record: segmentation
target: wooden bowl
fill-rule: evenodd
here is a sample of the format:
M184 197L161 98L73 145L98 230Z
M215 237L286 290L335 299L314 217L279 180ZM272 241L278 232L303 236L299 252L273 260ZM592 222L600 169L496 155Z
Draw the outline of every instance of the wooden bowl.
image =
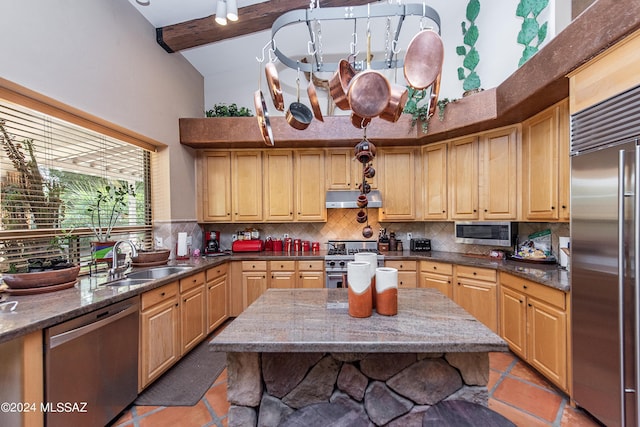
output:
M3 282L13 289L19 289L43 287L57 285L71 282L76 280L80 270L80 266L74 266L69 268L57 270L48 270L36 272L9 274L3 274L2 276Z
M137 256L131 258L134 264L141 264L154 263L168 260L170 254L170 250L166 249L164 250L142 251L138 251Z

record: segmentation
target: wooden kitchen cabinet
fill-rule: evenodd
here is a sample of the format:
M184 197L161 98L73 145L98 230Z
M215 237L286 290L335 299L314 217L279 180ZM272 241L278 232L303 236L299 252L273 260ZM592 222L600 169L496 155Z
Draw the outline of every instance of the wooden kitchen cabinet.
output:
M377 161L379 178L378 183L380 188L383 204L379 211L379 221L399 221L414 220L416 216L416 179L421 179L416 174L416 151L412 148L386 148L378 150Z
M423 288L433 288L438 290L450 299L453 299L453 288L452 284L453 268L452 264L430 261L420 261L420 277L418 287Z
M177 281L141 294L140 333L139 376L139 392L175 363L180 357L181 342L180 337L180 309L179 286Z
M478 207L478 172L479 144L477 136L472 136L450 141L449 152L449 204L450 218L456 220L475 220L479 218Z
M294 180L293 151L289 150L270 150L264 152L264 180L263 184L264 208L264 220L270 222L279 222L292 221L294 218Z
M296 150L295 155L295 181L296 185L295 220L304 222L323 221L327 220L325 180L325 163L323 150Z
M266 291L268 286L267 273L267 261L242 261L242 280L243 302L243 310L247 308L250 305Z
M480 200L479 204L480 210L478 218L482 220L516 220L518 215L517 180L517 171L518 127L509 127L485 133L480 135L480 171L479 180Z
M263 181L262 164L262 151L234 151L232 154L232 194L233 220L236 222L248 222L261 221L263 218L262 179Z
M448 181L447 177L448 151L448 143L440 143L438 144L431 144L422 148L422 205L423 219L428 220L442 220L448 218Z
M385 260L385 267L394 268L398 270L398 289L407 288L417 288L417 261L409 260Z
M179 280L180 294L180 305L181 353L183 355L187 353L205 337L207 332L206 323L206 305L205 282L205 272L201 272Z
M498 334L497 279L496 270L458 265L454 269L455 279L455 285L453 291L453 300L461 306L477 319Z
M351 148L347 149L328 149L326 155L326 168L327 172L326 187L327 190L358 190L362 181L363 165L354 159L354 149ZM367 181L373 190L377 188L377 174L372 178L368 178ZM374 157L373 163L373 167L376 168L376 162Z
M228 275L228 264L222 264L206 270L206 278L207 324L207 334L212 332L227 319L229 315L228 306L229 286Z
M282 260L280 261L269 261L270 280L268 287L271 288L292 289L296 287L296 261L290 260Z
M227 151L223 152L211 151L205 151L199 152L197 167L200 187L198 191L199 206L202 207L198 211L200 221L207 222L221 221L228 222L232 221L231 186L231 153Z
M236 317L241 314L244 309L243 284L243 280L242 276L243 270L243 265L241 261L233 261L228 264L228 271L229 291L228 302L229 304L228 309L230 317Z
M568 220L569 216L569 145L568 141L569 126L568 101L564 100L527 120L522 125L523 138L522 145L522 204L523 220Z
M297 262L298 276L297 288L316 288L320 289L325 287L324 264L324 260L311 260L303 261L301 260Z
M563 291L549 287L502 272L500 276L501 288L500 297L501 311L500 334L509 344L511 349L564 391L569 391L568 370L568 322L567 318L568 300L567 296Z

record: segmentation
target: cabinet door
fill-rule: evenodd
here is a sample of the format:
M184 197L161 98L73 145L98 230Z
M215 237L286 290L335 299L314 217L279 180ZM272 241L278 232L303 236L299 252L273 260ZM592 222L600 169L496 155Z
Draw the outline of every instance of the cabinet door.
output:
M225 275L218 277L207 283L207 334L213 331L228 318L227 302L228 294L228 284L227 275Z
M299 277L298 288L313 288L320 289L325 287L325 282L324 273L321 271L304 271L299 273Z
M267 280L266 271L243 271L242 275L243 293L243 309L245 309L264 293L267 289Z
M264 165L264 196L265 220L271 222L292 221L294 217L294 182L293 155L292 151L272 151L270 150L265 152Z
M140 318L141 322L140 341L140 380L139 385L140 391L158 377L178 360L180 356L180 333L179 324L180 320L179 307L179 301L177 296L141 312Z
M231 213L232 209L231 198L231 156L229 152L210 152L206 151L201 155L200 168L201 187L200 191L203 221L222 221L229 222L232 218Z
M427 220L443 219L447 219L448 200L447 183L447 150L448 144L434 144L424 147L422 152L423 168L422 184L423 192L423 218Z
M488 327L494 332L498 333L497 322L497 299L496 284L469 279L461 278L457 278L456 285L454 291L454 301L461 306L477 319Z
M326 221L327 217L326 202L324 156L323 150L306 150L304 151L296 151L295 163L296 177L296 221Z
M558 201L558 109L553 107L537 115L523 123L522 163L523 217L527 220L557 220L559 216Z
M269 288L292 289L296 287L296 276L294 271L277 271L275 272L271 272L271 279L269 284Z
M453 141L450 144L449 160L450 174L449 179L450 201L450 218L455 219L466 220L479 218L478 211L478 141L476 137L471 137Z
M559 144L559 205L560 209L559 218L562 221L570 221L570 159L569 155L570 151L570 125L569 106L568 99L558 105L559 113L558 120L559 134L558 132Z
M353 180L351 174L354 153L352 149L329 149L326 154L327 183L327 190L350 190L353 186Z
M453 294L451 280L451 276L428 273L420 273L420 277L419 288L433 288L438 290L446 296L451 299L453 298Z
M181 346L182 354L185 354L202 340L206 335L206 319L205 312L206 308L205 295L205 286L201 285L181 295L181 303L180 307L181 315Z
M480 205L482 218L486 220L496 220L517 219L517 128L513 127L482 135L481 146L481 195Z
M392 221L411 220L415 219L415 212L416 208L415 197L415 182L416 178L415 169L415 151L412 149L386 149L382 150L378 150L378 156L379 184L383 202L383 206L379 211L379 221Z
M263 217L262 190L262 183L263 179L262 170L262 152L239 151L232 154L232 189L233 211L233 220L237 222L248 222L261 221Z
M527 313L529 339L527 351L527 361L563 389L567 390L567 353L566 312L532 298L528 298Z
M511 350L521 357L526 359L526 322L527 308L525 295L503 286L500 292L500 314L501 336L509 345Z

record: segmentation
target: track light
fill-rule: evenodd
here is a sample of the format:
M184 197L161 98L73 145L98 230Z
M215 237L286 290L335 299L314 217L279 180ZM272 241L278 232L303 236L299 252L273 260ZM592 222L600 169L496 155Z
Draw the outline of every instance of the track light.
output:
M224 0L217 0L216 14L215 21L217 23L220 25L227 25L227 20L226 1Z
M237 1L235 0L226 0L226 5L227 9L226 18L231 21L235 21L234 22L238 20L238 14Z

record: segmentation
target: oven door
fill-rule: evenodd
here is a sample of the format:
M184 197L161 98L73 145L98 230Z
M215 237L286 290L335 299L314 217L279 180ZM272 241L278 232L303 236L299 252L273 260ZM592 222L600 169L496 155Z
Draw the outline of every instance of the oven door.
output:
M338 271L333 272L326 272L326 288L346 288L346 273Z

